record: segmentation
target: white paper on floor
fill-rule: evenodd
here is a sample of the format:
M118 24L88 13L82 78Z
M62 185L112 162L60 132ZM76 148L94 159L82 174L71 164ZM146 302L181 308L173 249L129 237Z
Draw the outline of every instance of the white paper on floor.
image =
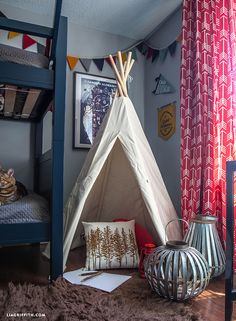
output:
M93 277L90 279L83 281L85 282L81 281L87 276L81 276L82 273L89 272L94 272L92 271L86 271L84 268L64 273L63 276L66 280L73 284L90 286L107 292L111 292L132 277L130 276L122 275L109 273L105 273L105 272Z

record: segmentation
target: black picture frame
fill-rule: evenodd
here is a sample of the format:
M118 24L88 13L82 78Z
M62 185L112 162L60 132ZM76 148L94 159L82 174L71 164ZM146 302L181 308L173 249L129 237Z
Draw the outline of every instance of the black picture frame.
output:
M112 104L117 87L116 79L79 72L74 72L74 120L73 143L73 149L82 148L90 148L92 144L105 115Z

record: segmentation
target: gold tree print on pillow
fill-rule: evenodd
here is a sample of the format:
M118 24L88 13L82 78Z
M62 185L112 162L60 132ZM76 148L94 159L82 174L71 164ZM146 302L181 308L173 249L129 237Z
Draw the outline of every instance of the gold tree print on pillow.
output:
M122 260L125 256L126 252L125 251L125 245L123 241L122 235L119 232L118 228L116 228L114 233L113 236L113 245L114 255L119 264L120 269L121 268Z
M111 228L108 226L106 226L103 230L102 232L101 230L102 235L101 254L101 256L105 258L106 264L106 268L111 268L111 264L113 256L113 234Z
M101 265L102 251L102 244L103 236L101 230L97 227L96 231L95 234L96 232L97 248L97 254L99 262L98 269L101 269Z
M125 253L128 253L129 251L129 247L128 236L125 232L123 227L122 229L122 233L121 231L122 237L122 239ZM127 264L127 255L125 255L125 256L126 266Z
M124 222L108 223L86 223L84 222L86 242L87 252L87 260L86 265L89 270L98 269L127 268L132 268L138 266L139 259L137 246L135 237L134 228L134 223L130 224L124 224Z

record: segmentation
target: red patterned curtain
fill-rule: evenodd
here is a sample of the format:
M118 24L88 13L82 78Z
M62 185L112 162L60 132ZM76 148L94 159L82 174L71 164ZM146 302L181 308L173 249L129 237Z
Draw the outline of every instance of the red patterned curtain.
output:
M183 218L187 220L199 213L215 215L219 217L219 232L223 240L225 236L226 198L226 161L235 159L236 97L236 0L183 0L183 28L181 74L181 178L182 198L181 202Z

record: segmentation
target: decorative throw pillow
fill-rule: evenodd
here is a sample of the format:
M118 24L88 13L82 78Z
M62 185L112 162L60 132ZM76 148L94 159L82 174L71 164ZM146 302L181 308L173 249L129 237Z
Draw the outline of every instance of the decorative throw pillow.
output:
M155 243L152 237L146 229L141 225L137 223L135 223L135 230L136 240L139 252L140 254L141 252L141 251L144 247L146 243L150 243L155 244ZM130 220L123 218L116 218L118 219L113 219L113 222L126 222Z
M127 222L83 222L85 232L86 246L86 268L89 270L121 268L137 268L139 261L138 249L137 247L134 228L135 221L132 220Z

